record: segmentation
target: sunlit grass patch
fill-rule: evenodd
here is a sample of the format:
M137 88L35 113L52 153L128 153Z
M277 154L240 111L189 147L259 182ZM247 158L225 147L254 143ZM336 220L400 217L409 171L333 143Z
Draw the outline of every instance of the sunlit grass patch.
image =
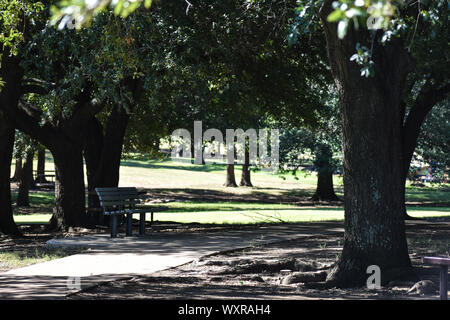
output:
M55 197L53 192L30 192L29 195L30 205L38 207L46 207L53 206L55 201ZM15 192L11 194L11 199L13 204L15 204L17 200L17 192Z
M31 247L12 252L0 252L0 269L12 269L24 267L30 265L49 261L67 256L73 254L78 253L82 251L81 249L72 249L68 250L60 249L48 249L44 247Z
M14 215L14 219L17 224L24 224L22 223L31 224L44 224L48 223L52 215L50 214L31 214L29 215Z
M170 203L168 211L154 213L154 221L172 221L182 223L226 224L244 224L267 223L288 223L342 220L344 219L344 209L341 207L331 208L301 208L289 205L269 204L250 204L246 203L242 204L228 203L196 203L192 202L186 203L181 202L177 203ZM419 218L450 217L450 208L446 207L408 207L408 212L411 216ZM52 214L34 214L32 215L18 215L14 216L16 223L48 223ZM134 215L135 220L139 218L139 215ZM150 214L147 214L147 220L150 220Z

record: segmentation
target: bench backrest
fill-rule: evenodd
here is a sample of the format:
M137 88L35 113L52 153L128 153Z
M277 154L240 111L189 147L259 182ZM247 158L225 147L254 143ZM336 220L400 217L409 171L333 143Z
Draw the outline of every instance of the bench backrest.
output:
M139 193L135 187L116 187L114 188L97 188L95 189L100 201L100 205L105 209L109 208L118 207L124 208L129 207L131 208L134 207L135 201L137 199L139 199Z
M423 262L428 264L437 265L450 266L450 258L438 257L424 257L423 260Z

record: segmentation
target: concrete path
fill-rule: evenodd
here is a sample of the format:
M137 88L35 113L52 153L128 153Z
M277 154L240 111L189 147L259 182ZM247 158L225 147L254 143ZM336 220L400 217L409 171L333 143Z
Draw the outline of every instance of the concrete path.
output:
M309 236L317 229L317 233L334 235L343 233L342 223L323 223L292 225L261 226L250 229L188 232L170 232L151 233L143 237L119 237L112 240L107 234L50 240L46 245L55 247L62 246L68 246L88 248L82 253L51 261L13 270L0 274L0 299L62 299L69 294L98 283L131 277L137 274L146 274L181 265L210 254L267 243L280 241Z

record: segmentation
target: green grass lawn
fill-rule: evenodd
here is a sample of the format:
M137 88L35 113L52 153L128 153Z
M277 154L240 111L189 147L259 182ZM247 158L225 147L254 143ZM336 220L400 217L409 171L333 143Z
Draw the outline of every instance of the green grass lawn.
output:
M29 194L29 196L30 204L35 207L41 207L46 208L50 207L54 205L55 198L53 193L43 192L33 192ZM14 192L11 194L12 202L12 203L16 203L17 199L17 194L18 193Z
M168 212L154 213L154 221L172 221L182 223L228 224L247 224L264 223L285 222L290 223L340 220L344 220L344 208L274 208L268 204L266 209L263 204L256 207L247 207L243 206L233 209L229 207L225 210L221 209L213 210L206 210L206 205L201 209L202 205L197 203L196 207L202 210L188 211L186 207L179 211L175 208L171 208ZM411 216L420 218L439 217L446 217L450 216L450 207L408 207L408 211ZM17 223L47 223L52 214L34 214L32 215L16 215L14 218ZM133 217L138 219L138 214ZM146 220L150 220L149 214Z
M19 268L38 263L46 262L52 260L64 257L70 254L82 252L82 249L73 250L53 249L49 249L41 247L33 247L35 248L26 249L18 251L10 252L0 252L0 269L8 269Z
M198 165L182 162L166 160L130 160L122 160L120 175L120 186L134 186L140 188L166 190L176 195L187 190L204 190L208 192L240 197L241 201L205 201L198 197L195 201L170 202L163 205L170 207L167 212L155 213L155 220L161 220L181 222L216 223L253 223L276 222L302 222L330 220L343 220L343 207L332 208L320 206L316 207L302 207L286 204L244 202L251 196L308 197L314 193L316 182L316 175L301 173L295 176L288 174L281 176L262 171L252 172L252 182L255 188L226 188L222 186L225 179L225 166L221 164ZM54 193L34 192L30 194L30 202L34 208L33 214L19 214L23 212L17 208L15 217L16 223L45 223L49 221L54 199ZM406 197L408 202L422 204L432 202L437 204L450 202L450 191L436 187L426 187L422 188L406 186ZM450 216L450 208L443 206L434 207L408 207L408 212L415 217L427 217ZM343 196L342 178L335 175L334 180L335 189L338 196ZM47 169L53 169L51 155L47 154ZM236 177L238 181L241 173L241 167L236 165ZM13 203L17 195L13 192Z

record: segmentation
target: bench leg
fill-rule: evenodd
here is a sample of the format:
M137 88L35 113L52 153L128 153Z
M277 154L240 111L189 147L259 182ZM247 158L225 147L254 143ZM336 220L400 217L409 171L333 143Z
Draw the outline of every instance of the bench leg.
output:
M441 265L440 270L440 299L443 300L447 300L448 298L448 266L444 265Z
M117 215L111 215L111 237L113 238L117 237Z
M127 224L126 229L127 227L126 235L128 236L132 236L132 214L130 213L131 214L127 214L127 222L126 222Z
M144 213L140 213L140 228L139 233L140 235L144 235L145 233L145 216L146 214Z

